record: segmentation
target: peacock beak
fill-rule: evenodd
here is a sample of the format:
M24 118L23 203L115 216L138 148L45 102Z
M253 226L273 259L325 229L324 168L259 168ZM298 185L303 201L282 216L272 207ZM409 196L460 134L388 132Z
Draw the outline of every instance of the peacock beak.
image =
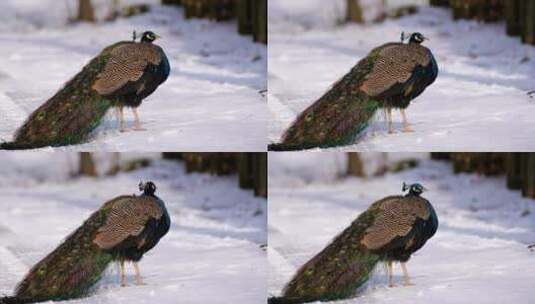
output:
M422 189L424 192L429 190L428 189L428 188L422 186Z
M155 35L155 39L159 39L162 37L160 35L156 34Z

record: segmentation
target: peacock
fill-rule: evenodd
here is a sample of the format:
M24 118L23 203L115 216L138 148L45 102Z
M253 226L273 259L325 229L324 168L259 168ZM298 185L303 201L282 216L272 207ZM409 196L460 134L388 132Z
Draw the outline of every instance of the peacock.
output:
M17 131L13 141L0 144L0 149L30 149L48 146L59 146L77 144L87 140L90 132L96 128L110 107L116 107L121 131L125 131L123 107L131 107L135 118L134 130L142 130L138 113L136 109L146 97L152 94L168 77L170 73L170 64L162 48L152 43L160 37L151 31L147 31L142 34L141 39L137 42L134 34L134 41L121 41L105 48L99 55L94 58L73 78L51 98L32 113L27 120Z
M284 289L281 297L271 297L267 303L299 303L345 299L355 295L357 288L361 287L368 279L370 274L378 262L384 261L387 265L389 285L393 286L392 274L393 270L392 263L400 261L404 276L404 283L408 285L412 284L408 275L406 263L414 252L420 249L435 233L438 227L438 218L430 202L421 196L425 189L421 184L417 183L407 186L404 182L402 190L409 192L405 195L388 196L374 203L354 221L326 247L301 267Z
M168 231L170 227L170 218L163 201L155 195L156 186L152 181L138 185L142 195L125 195L117 197L107 202L98 210L91 215L87 220L53 251L34 266L16 288L14 296L0 298L0 304L12 304L29 303L53 300L63 300L81 297L89 295L92 288L99 280L110 262L119 261L121 268L120 275L122 287L126 285L125 272L125 261L133 261L137 284L143 284L137 263L147 251L151 250Z
M404 43L405 37L402 33L402 42L384 44L374 49L344 76L327 92L298 116L289 128L283 134L281 143L269 145L269 150L276 151L284 151L331 147L350 144L366 129L371 119L379 108L385 108L389 133L393 133L392 122L392 108L396 108L401 110L404 128L403 132L412 132L405 111L411 101L420 95L430 85L434 82L438 75L438 67L432 52L421 44L427 39L420 33L414 33L409 36L408 43Z

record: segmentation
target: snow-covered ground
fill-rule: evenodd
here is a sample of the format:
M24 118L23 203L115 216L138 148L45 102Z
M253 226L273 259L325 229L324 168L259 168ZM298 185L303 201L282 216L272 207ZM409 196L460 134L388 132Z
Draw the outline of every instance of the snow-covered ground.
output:
M422 6L418 14L378 24L333 26L339 16L340 2L314 1L314 7L306 6L300 11L317 15L303 19L297 4L291 6L293 19L285 18L289 5L275 5L270 11L270 23L268 76L269 90L268 103L270 115L269 132L269 142L278 142L281 135L297 115L329 89L334 82L341 77L373 48L391 41L399 41L401 32L421 32L432 40L424 42L433 52L439 65L440 72L437 81L408 107L408 116L415 132L388 134L381 110L363 137L353 145L337 149L367 151L526 151L535 149L532 130L535 113L535 102L527 97L526 92L535 89L535 47L521 44L519 39L505 36L505 24L481 24L474 21L453 21L449 10ZM401 130L401 117L396 110L394 118L394 128Z
M91 151L265 151L267 132L267 113L266 98L258 92L266 89L267 49L265 45L253 43L250 36L241 36L237 33L235 21L217 23L204 20L184 20L181 8L153 5L149 13L134 17L96 25L84 24L61 26L67 17L64 1L11 1L0 2L0 42L0 141L11 140L15 131L24 121L30 113L49 98L106 46L118 41L131 39L133 30L140 32L149 29L164 37L156 43L162 46L170 61L172 69L169 79L152 95L147 98L139 108L142 123L147 130L122 133L118 131L114 110L110 112L88 143L59 149ZM132 126L133 118L131 111L125 111L128 126ZM70 1L72 11L76 6Z
M400 194L402 182L420 182L430 190L422 195L430 200L437 212L439 220L439 228L435 236L419 251L414 254L407 266L415 286L401 287L402 274L399 265L395 266L395 279L399 287L387 288L386 273L382 264L376 271L362 294L357 298L336 303L483 303L532 303L535 296L534 282L535 252L530 252L525 245L535 242L535 201L522 198L519 193L506 190L504 186L505 181L503 177L489 178L466 174L456 175L451 174L451 164L423 159L420 166L415 169L377 178L362 179L356 178L339 179L327 178L321 167L306 175L316 179L306 179L296 170L293 153L270 154L270 164L269 189L268 225L269 243L268 257L269 265L269 295L278 295L284 285L299 267L318 252L374 201L391 194ZM302 164L308 161L310 167L316 167L318 160L314 153L300 157ZM324 160L336 164L344 155L332 153L329 161L325 155Z
M71 232L106 201L118 195L137 193L137 185L140 180L153 180L158 188L156 194L164 200L171 215L172 225L169 232L154 249L147 253L140 263L141 272L147 286L133 285L133 266L127 266L129 286L123 288L119 287L116 265L111 266L94 294L90 297L65 303L259 303L265 302L267 273L266 252L260 247L266 243L266 199L254 198L251 191L240 190L237 186L237 176L215 177L203 174L185 175L182 163L158 160L155 154L152 166L132 172L98 179L83 178L72 180L68 179L69 163L76 161L76 155L41 153L0 153L0 194L2 198L0 217L0 295L9 295L31 266L52 250ZM15 172L19 175L12 179Z

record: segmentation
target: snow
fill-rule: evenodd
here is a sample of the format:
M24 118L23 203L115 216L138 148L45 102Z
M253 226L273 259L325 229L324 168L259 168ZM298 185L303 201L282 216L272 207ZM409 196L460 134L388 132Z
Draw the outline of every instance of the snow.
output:
M0 169L0 194L3 198L0 219L0 294L9 295L31 266L52 250L71 232L106 201L119 195L137 193L137 185L140 180L153 180L158 187L157 194L166 204L171 216L172 224L170 231L155 248L147 253L139 264L146 286L134 285L133 267L129 264L127 270L129 286L123 288L119 287L117 266L112 264L92 297L69 301L64 303L177 303L259 303L265 300L267 271L265 251L260 247L267 243L266 228L266 199L253 197L252 191L243 191L237 187L237 176L218 177L201 174L184 174L184 166L180 163L158 159L158 154L142 155L152 159L153 164L149 167L113 177L68 179L69 163L76 161L76 155L64 153L0 153L3 165ZM136 158L140 156L122 154L121 159ZM15 171L19 175L13 182L7 183ZM102 154L96 159L105 159L111 156ZM47 174L43 170L46 166L50 169Z
M285 179L279 179L281 168L293 166L286 153L270 155L270 165L279 169L275 176L270 175L269 221L268 226L270 247L268 251L269 271L269 295L279 295L282 288L300 266L317 253L373 202L387 195L400 194L402 182L420 182L430 190L422 195L433 204L439 219L439 227L437 232L422 249L415 253L407 265L409 273L415 286L401 286L402 274L399 265L395 265L394 279L398 287L388 288L384 265L378 267L361 295L356 298L334 303L475 303L532 303L535 293L533 287L534 273L530 271L535 265L535 255L526 248L527 244L535 242L535 217L533 200L522 198L519 192L506 190L504 177L488 178L470 174L453 175L450 163L420 159L420 166L415 169L369 179L347 178L326 182L321 178L308 183L302 183L302 177L291 170L287 171ZM312 167L317 161L315 156L303 155L302 163L308 162ZM342 154L328 153L334 157L343 158Z
M268 104L270 113L269 142L278 142L282 133L291 123L297 115L316 100L373 48L390 41L399 41L401 31L408 33L419 31L432 40L424 42L433 52L437 60L440 72L436 82L411 104L407 112L409 120L413 125L414 133L402 133L400 113L394 110L394 122L395 134L388 134L383 113L379 111L362 138L352 145L331 150L384 151L389 152L409 151L532 151L535 147L532 129L535 104L525 93L534 88L533 79L535 75L535 47L521 44L519 39L506 36L504 23L482 24L475 21L452 21L450 10L422 6L418 14L398 19L392 19L380 24L329 26L316 22L315 26L304 27L298 23L280 22L281 16L270 16L270 24L268 78L270 91ZM319 16L331 10L333 5L322 8L318 5L307 10Z
M184 20L181 8L153 5L149 13L109 23L64 25L66 16L57 16L53 12L66 10L64 1L48 1L48 13L36 18L43 18L36 27L31 17L38 11L42 11L44 3L28 0L20 2L9 1L0 3L0 17L9 16L0 30L0 140L11 140L14 133L30 113L52 96L58 89L105 47L120 40L131 40L133 30L140 32L150 29L162 36L157 42L166 52L172 68L170 78L139 106L141 121L146 131L119 132L114 110L110 110L100 127L96 129L87 143L65 148L45 148L41 150L124 151L265 151L267 132L266 98L258 92L266 89L267 49L265 45L251 42L251 36L241 36L237 33L235 21L217 23L206 20ZM130 110L126 110L127 127L132 127L134 118Z

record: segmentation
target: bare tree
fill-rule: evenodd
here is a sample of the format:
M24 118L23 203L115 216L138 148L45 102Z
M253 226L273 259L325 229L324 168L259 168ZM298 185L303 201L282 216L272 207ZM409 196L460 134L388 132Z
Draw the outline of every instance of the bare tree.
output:
M113 152L111 163L111 164L107 172L106 171L106 175L111 176L116 175L121 170L120 161L120 153L116 152Z
M348 158L347 175L353 176L364 177L365 177L365 174L363 164L361 159L359 153L350 152L349 154L348 152Z
M374 174L374 176L381 176L385 175L388 171L389 170L388 161L388 154L384 152L381 152L380 155L381 156L379 162L379 164Z
M349 21L359 23L365 23L362 7L359 0L347 0L347 13L346 17L347 21Z
M93 6L91 2L91 0L79 0L78 18L77 18L79 21L94 22L96 21L95 16L95 11Z
M81 152L80 155L80 159L78 175L96 177L97 175L95 164L95 163L91 154L92 153L86 152Z
M108 16L104 19L107 21L112 21L119 17L121 13L121 7L120 0L111 0L110 3L109 11Z

